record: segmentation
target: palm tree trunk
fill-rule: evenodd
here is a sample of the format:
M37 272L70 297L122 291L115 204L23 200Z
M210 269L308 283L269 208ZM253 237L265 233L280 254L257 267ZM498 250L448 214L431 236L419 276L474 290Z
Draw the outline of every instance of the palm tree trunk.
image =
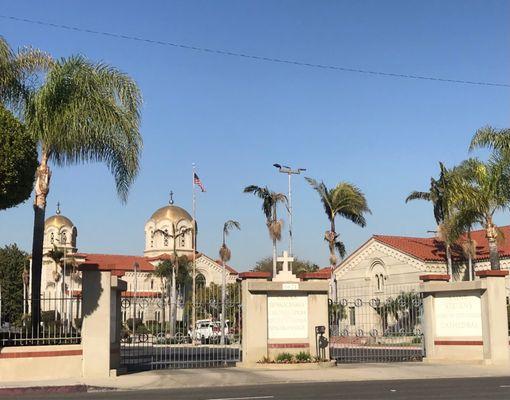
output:
M500 261L498 248L496 239L497 235L496 228L491 219L489 219L486 226L486 236L488 240L490 258L491 270L500 270Z
M277 252L276 239L273 239L273 278L276 277L277 273Z
M41 162L36 172L36 179L34 188L35 192L34 209L34 222L33 235L32 258L32 263L31 302L32 335L37 335L39 329L41 312L41 285L42 265L43 251L44 229L46 201L49 190L51 172L47 164L48 158L47 154L43 149Z
M173 337L175 333L176 323L177 298L176 293L176 274L175 269L174 267L172 271L171 300L171 317L170 315L171 320L170 333L172 337Z
M473 266L472 261L472 257L470 253L468 256L468 266L469 276L469 280L472 281L474 280Z
M222 259L222 279L221 300L221 316L220 320L221 330L221 345L225 345L225 312L226 306L225 308L226 294L226 276L225 263Z
M330 235L328 241L330 256L330 263L333 268L336 264L337 259L336 256L335 250L336 230L334 216L334 214L331 218L331 224Z
M452 280L453 278L452 256L451 253L451 247L449 243L446 243L446 248L447 266L447 273L450 277L449 280Z

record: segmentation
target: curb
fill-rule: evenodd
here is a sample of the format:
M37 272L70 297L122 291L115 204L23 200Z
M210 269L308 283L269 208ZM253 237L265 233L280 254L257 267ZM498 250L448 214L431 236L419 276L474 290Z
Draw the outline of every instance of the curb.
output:
M52 386L43 386L21 387L8 387L0 388L0 396L9 396L27 394L36 394L59 393L75 393L86 392L93 388L86 385L80 384L76 385Z

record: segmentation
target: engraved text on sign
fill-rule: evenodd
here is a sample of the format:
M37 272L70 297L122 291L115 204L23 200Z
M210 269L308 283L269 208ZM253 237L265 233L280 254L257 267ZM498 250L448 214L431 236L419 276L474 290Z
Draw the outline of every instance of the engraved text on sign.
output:
M306 339L308 336L308 296L268 296L268 339Z
M436 332L436 336L441 337L482 337L481 301L479 296L473 295L467 295L469 296L435 297Z

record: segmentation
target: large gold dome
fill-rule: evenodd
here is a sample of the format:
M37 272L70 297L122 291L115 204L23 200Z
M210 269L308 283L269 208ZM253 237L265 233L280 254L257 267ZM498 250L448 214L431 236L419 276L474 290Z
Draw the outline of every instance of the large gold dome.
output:
M66 226L67 227L72 228L74 225L72 221L68 218L59 214L49 217L45 222L45 227L53 226L59 228Z
M150 219L155 221L168 220L173 222L177 222L181 220L184 220L192 222L192 218L190 214L184 209L180 207L173 205L168 205L159 209L153 213Z

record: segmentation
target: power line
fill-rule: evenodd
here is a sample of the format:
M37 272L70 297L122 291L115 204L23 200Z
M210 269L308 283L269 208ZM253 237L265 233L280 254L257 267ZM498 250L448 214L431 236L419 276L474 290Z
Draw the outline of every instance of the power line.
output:
M323 69L387 77L408 79L423 80L470 85L501 87L510 88L510 84L504 83L464 80L420 75L394 73L345 67L334 65L330 65L314 63L310 63L287 59L269 57L204 47L193 46L184 44L146 38L122 34L77 27L73 26L48 22L39 20L35 20L0 14L0 18L32 24L86 33L111 37L121 39L141 42L190 50L194 51L248 59L260 61L292 65L304 67Z

